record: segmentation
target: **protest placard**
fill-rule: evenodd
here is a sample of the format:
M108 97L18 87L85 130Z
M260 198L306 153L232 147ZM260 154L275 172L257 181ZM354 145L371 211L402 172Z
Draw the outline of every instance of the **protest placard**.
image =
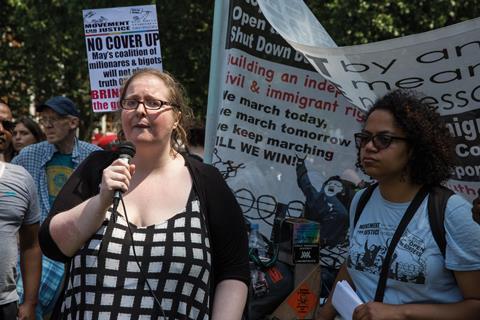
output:
M299 216L310 209L329 208L327 213L318 213L315 218L330 219L338 229L326 227L321 232L323 239L333 239L336 245L324 247L320 255L322 265L336 268L343 262L348 245L340 239L347 227L342 221L348 214L348 204L354 189L369 179L355 166L357 154L352 135L359 131L369 102L399 84L406 88L410 80L397 80L422 76L418 73L421 68L429 77L418 89L428 97L426 101L438 107L456 141L456 152L460 160L455 169L455 178L448 181L449 188L471 200L480 186L478 159L480 152L477 141L480 132L479 117L478 64L474 62L478 48L477 31L478 19L427 33L372 44L367 48L360 46L337 48L328 34L309 11L280 2L271 5L278 11L275 22L290 31L281 34L293 34L304 42L300 44L286 37L288 44L269 23L256 1L231 0L216 6L216 26L212 59L207 118L206 159L218 168L235 194L246 218L260 224L260 231L269 236L276 215ZM456 77L457 72L440 72L457 69L451 65L440 68L436 62L429 66L426 59L453 61L464 74L470 75L469 80L447 81ZM315 64L312 56L321 62L322 56L312 54L318 51L327 52L329 61L336 61L337 67L326 66L328 73L321 72L324 65ZM364 77L360 71L368 68L377 78ZM319 199L334 199L341 200L322 203ZM444 53L447 46L447 52L457 52L456 57ZM448 96L452 89L461 93ZM473 99L466 99L467 90ZM368 97L361 104L359 97ZM299 50L310 49L305 55ZM347 91L348 83L354 90Z
M123 80L139 69L148 67L162 70L162 61L156 11L155 5L147 5L143 6L137 6L83 10L85 39L87 53L91 92L92 108L94 112L103 112L114 111L118 109L119 90Z
M255 1L230 0L222 3L222 9L216 13L216 17L226 17L221 23L218 47L213 48L217 55L212 56L209 111L207 119L207 142L212 141L212 146L206 145L206 155L211 154L210 162L218 168L235 194L246 218L259 224L261 232L269 236L276 213L297 217L304 213L305 206L329 205L316 200L325 199L322 195L347 199L355 185L367 178L355 167L356 155L353 134L359 130L365 114L344 97L338 89L315 70L304 56L289 46L269 24L261 13ZM323 230L322 236L335 238L335 245L321 250L320 262L332 268L339 267L344 260L347 247L345 223L337 223L334 228ZM347 204L334 207L321 217L336 221L337 216L345 221L348 214Z

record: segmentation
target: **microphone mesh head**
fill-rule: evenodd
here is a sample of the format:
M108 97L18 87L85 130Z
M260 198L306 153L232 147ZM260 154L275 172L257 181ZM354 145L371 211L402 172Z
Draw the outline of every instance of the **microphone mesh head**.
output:
M118 146L117 153L120 155L126 155L132 158L133 158L136 152L136 149L133 143L129 141L125 141Z

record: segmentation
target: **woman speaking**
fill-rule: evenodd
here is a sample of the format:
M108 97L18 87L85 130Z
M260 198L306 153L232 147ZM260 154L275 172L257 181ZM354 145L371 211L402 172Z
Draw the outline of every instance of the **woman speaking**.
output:
M185 122L190 112L185 103L181 86L171 75L152 69L145 69L137 72L125 81L121 93L121 125L126 139L132 143L136 151L129 163L113 152L99 151L88 157L74 173L58 196L48 220L43 224L40 237L43 251L51 258L67 262L64 295L57 304L56 315L64 319L240 319L246 302L249 280L247 235L241 211L234 196L216 169L179 152L186 143ZM123 200L117 208L112 207L112 199L116 190L123 192Z

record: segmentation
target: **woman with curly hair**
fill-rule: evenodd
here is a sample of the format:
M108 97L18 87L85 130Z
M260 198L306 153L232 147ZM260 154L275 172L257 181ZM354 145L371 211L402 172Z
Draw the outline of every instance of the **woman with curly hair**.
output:
M377 182L360 215L355 219L356 208L366 188L357 193L352 202L350 212L350 241L349 256L335 281L347 280L364 302L353 311L353 319L478 319L480 310L480 226L472 221L471 204L458 195L449 196L445 211L444 223L446 239L446 255L444 256L432 233L427 203L431 190L447 180L450 176L454 161L454 146L450 133L438 114L410 91L395 90L379 99L368 112L363 131L354 135L358 151L357 165ZM330 298L316 319L333 319L336 313ZM399 225L404 225L406 229L398 232L399 242L389 250ZM386 281L385 287L378 300L380 273ZM389 263L383 268L387 252L391 252ZM405 216L411 216L411 220L406 220Z

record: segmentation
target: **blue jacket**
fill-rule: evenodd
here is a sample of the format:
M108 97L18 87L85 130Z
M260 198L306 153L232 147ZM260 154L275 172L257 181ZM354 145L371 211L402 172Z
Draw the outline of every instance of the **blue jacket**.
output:
M48 189L46 171L46 165L52 158L57 149L53 144L44 141L39 143L28 146L22 149L20 153L10 162L19 165L25 168L33 178L36 184L39 198L41 214L40 215L40 221L43 222L46 218L50 210L50 206ZM72 153L72 160L74 164L74 170L91 152L102 149L98 147L98 146L76 139Z

